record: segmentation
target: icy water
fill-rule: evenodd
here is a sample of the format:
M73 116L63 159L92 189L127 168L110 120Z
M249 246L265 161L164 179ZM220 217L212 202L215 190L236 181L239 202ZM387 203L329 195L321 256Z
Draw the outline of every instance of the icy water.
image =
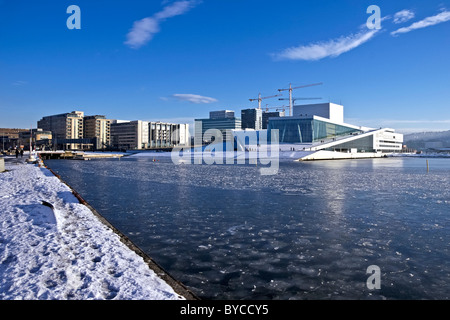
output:
M45 161L55 171L116 227L129 237L170 273L205 299L450 299L450 159L429 159L430 171L426 171L426 160L422 158L401 158L308 162L281 161L278 175L262 176L255 165L174 165L167 157L155 162L145 157L130 157L121 159L82 161L58 160ZM380 289L369 289L366 283L370 275L366 269L373 264L380 268Z

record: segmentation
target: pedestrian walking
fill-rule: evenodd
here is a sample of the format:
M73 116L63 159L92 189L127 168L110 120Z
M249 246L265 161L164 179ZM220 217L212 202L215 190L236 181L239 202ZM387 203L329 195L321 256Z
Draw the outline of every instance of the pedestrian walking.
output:
M21 158L23 158L24 150L22 149L21 148L20 153Z
M19 152L18 148L17 147L15 152L16 158L18 158Z

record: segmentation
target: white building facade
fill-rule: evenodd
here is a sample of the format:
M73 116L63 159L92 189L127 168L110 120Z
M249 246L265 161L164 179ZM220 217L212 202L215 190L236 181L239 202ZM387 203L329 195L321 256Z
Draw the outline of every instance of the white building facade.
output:
M389 153L400 152L403 146L403 135L390 128L370 128L361 126L351 125L344 122L344 106L332 103L315 104L294 106L293 116L287 117L277 117L269 118L267 133L270 141L271 132L276 132L280 150L300 151L305 153L300 158L304 160L333 159L377 157L382 157ZM246 135L236 130L234 134L237 144L246 147ZM266 142L258 140L258 144L265 144Z
M160 148L170 148L179 145L186 145L190 143L189 124L177 124L154 121L147 121L137 120L133 121L121 120L111 120L111 136L112 146L115 148L129 150L140 150Z
M149 148L169 148L174 146L183 145L188 145L190 141L189 124L178 124L159 122L149 122L148 126L149 140Z

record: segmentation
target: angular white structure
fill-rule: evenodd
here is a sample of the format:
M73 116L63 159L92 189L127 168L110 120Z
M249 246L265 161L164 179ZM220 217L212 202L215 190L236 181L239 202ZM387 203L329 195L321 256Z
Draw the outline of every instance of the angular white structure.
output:
M344 123L344 106L332 103L319 103L321 104L316 104L300 105L294 106L293 111L293 117L307 117L313 115L328 119L336 123Z
M371 128L346 124L344 120L343 106L331 103L321 103L306 105L294 106L293 117L283 117L269 118L268 132L269 140L272 130L278 130L279 140L279 148L281 152L292 152L298 160L314 160L337 159L366 158L384 157L390 153L402 151L403 135L390 128ZM247 150L255 145L248 146L248 138L244 132L234 130L235 145ZM266 142L258 141L258 145L266 144Z

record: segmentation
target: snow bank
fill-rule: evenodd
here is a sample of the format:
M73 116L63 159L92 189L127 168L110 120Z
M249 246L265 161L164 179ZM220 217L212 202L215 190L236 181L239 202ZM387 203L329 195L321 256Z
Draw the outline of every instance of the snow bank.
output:
M121 242L120 237L98 219L86 206L79 203L68 186L64 184L47 169L31 164L7 162L5 166L7 171L0 174L0 299L77 299L172 300L185 299L179 295L147 265L144 259ZM43 201L53 204L53 208L43 205Z

